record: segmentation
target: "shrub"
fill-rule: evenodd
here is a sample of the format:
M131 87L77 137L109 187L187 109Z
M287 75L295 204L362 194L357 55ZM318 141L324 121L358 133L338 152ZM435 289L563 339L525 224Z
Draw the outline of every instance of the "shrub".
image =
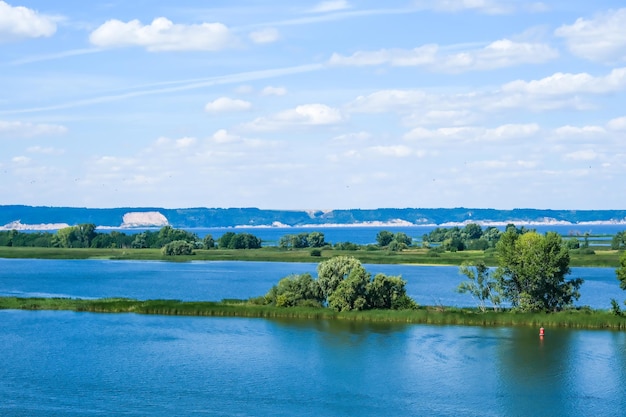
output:
M161 251L164 256L194 255L193 254L194 245L193 244L183 240L179 240L168 243L164 246Z

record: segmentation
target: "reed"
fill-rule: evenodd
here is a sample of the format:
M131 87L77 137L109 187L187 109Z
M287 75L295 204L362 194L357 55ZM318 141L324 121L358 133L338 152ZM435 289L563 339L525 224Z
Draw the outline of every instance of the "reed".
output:
M271 318L321 320L338 320L370 322L407 323L442 325L505 326L560 327L582 329L603 329L626 330L626 317L613 314L607 310L575 309L553 313L521 313L512 311L484 312L472 308L436 307L421 307L415 310L379 310L338 312L325 308L301 307L282 308L273 306L252 304L244 300L224 300L220 302L185 302L178 300L139 300L123 298L110 298L90 300L65 298L34 298L0 297L0 309L37 310L63 310L98 313L129 313L186 316Z

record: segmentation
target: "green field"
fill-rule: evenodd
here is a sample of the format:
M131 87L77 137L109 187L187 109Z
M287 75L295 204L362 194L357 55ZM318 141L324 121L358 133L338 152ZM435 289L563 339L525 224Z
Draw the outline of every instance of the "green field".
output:
M236 300L217 302L183 302L175 300L148 300L144 301L120 298L89 300L62 298L30 298L0 297L0 309L43 310L62 310L97 313L126 313L189 316L268 318L283 318L315 320L342 320L447 325L496 326L525 326L553 328L557 327L574 328L626 330L626 317L615 315L605 310L575 309L552 313L522 313L507 311L483 313L471 308L431 307L421 307L415 310L378 310L339 312L326 308L295 307L285 308L253 304L243 300Z
M8 247L0 247L0 258L78 259L144 260L181 261L211 261L226 260L280 262L318 262L339 255L353 256L365 264L405 264L428 265L460 265L465 261L484 261L487 265L496 266L497 262L495 251L466 251L434 253L424 249L409 249L397 252L382 250L367 250L363 249L351 251L328 249L321 250L320 256L311 256L311 249L297 249L289 250L272 247L266 247L259 249L227 249L195 250L195 255L183 256L163 256L160 249L120 249L66 248ZM595 249L593 254L582 254L575 250L571 252L570 266L608 267L615 268L619 267L619 257L624 252L607 249Z

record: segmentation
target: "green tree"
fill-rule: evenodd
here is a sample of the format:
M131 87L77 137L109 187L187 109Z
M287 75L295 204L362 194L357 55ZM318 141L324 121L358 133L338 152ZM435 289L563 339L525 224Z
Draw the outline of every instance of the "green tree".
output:
M483 232L481 226L477 224L473 223L469 223L465 225L465 226L461 231L461 233L462 237L466 240L472 240L479 239L482 235Z
M328 304L330 308L340 311L362 310L366 309L368 304L367 299L367 289L370 277L369 273L363 268L352 268L346 279L340 281L335 290L330 293L328 297Z
M611 249L616 250L621 250L626 248L626 232L622 231L620 231L615 234L612 239L611 244Z
M478 301L479 309L484 313L487 307L486 304L489 301L492 305L494 310L497 310L500 304L500 297L497 288L497 281L490 276L489 269L483 261L479 261L475 264L466 261L459 267L459 272L467 277L469 280L461 282L457 288L457 292L462 293L469 293L472 297Z
M212 249L214 248L216 243L214 239L211 234L208 234L203 238L202 243L202 247L205 249Z
M357 270L361 272L365 272L365 270L357 258L345 256L338 256L319 263L317 268L318 276L318 282L324 298L324 301L328 301L329 297L337 288L342 281L349 277L353 270Z
M233 232L225 232L218 240L218 247L221 249L228 249L230 245L230 242L236 234Z
M308 246L314 248L320 248L326 245L324 233L320 232L312 232L308 234L307 238Z
M308 272L307 274L291 275L280 280L277 285L273 286L265 296L266 303L274 304L279 307L288 307L301 305L320 306L323 301L323 296L318 284Z
M376 237L377 244L381 247L387 247L394 239L394 235L391 231L384 230L379 232L378 233Z
M399 276L388 276L379 272L367 286L367 292L368 308L377 309L398 309L403 308L406 296L406 281Z
M495 273L495 277L505 299L509 300L514 308L524 311L555 311L572 305L573 301L579 298L579 289L583 282L580 278L565 280L566 275L570 274L569 261L569 252L560 235L551 231L543 235L534 232L521 232L513 228L507 228L496 247L499 265Z
M626 290L626 252L624 252L620 258L620 267L616 269L616 272L617 278L620 282L620 288L624 290Z

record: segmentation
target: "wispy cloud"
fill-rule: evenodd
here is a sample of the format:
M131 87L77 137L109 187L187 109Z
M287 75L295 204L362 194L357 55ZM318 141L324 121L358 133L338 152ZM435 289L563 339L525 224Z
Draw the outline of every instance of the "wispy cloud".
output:
M327 68L321 64L309 64L304 65L247 72L205 78L170 81L139 86L128 90L136 90L115 94L110 94L69 102L46 106L28 108L11 110L0 110L0 114L16 114L31 113L88 106L103 103L119 101L145 96L174 93L176 92L200 89L212 86L247 82L257 80L273 78L285 75L317 71ZM123 90L112 90L115 91L125 91Z
M394 66L416 66L425 67L433 71L457 73L466 71L489 70L514 66L524 64L538 64L558 57L558 52L547 44L537 43L517 42L507 39L501 39L478 49L468 49L456 52L446 52L457 47L447 47L443 48L435 44L424 45L411 50L401 49L383 49L375 51L358 51L347 57L334 52L329 61L329 65L352 66L389 65Z
M97 48L85 48L83 49L77 49L59 52L57 53L39 55L31 56L11 61L4 65L16 66L33 63L55 60L75 56L98 53L103 51L103 49Z

